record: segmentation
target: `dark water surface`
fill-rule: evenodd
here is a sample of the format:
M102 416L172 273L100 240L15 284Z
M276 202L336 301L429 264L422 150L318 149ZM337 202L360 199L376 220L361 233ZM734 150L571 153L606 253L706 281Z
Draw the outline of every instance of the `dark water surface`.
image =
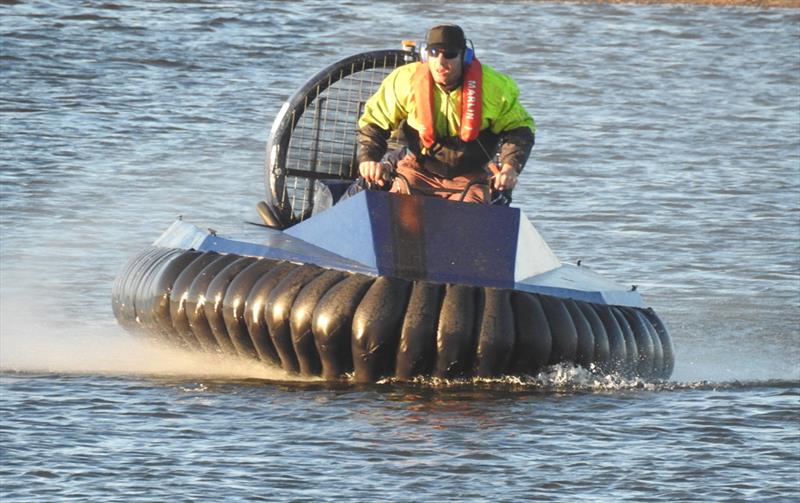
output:
M403 501L792 501L800 494L800 11L783 9L557 4L526 2L435 4L396 2L126 2L0 2L0 415L0 501L378 500ZM672 382L655 384L596 379L570 368L536 378L486 383L352 386L288 381L279 371L178 354L143 345L117 328L109 306L110 284L126 258L159 235L176 216L222 230L254 217L253 205L262 197L265 140L274 115L294 89L329 62L361 50L394 47L404 38L422 38L430 21L457 21L465 27L482 61L514 76L522 91L522 100L538 121L537 145L514 197L564 263L577 261L620 282L635 284L670 327L678 355Z

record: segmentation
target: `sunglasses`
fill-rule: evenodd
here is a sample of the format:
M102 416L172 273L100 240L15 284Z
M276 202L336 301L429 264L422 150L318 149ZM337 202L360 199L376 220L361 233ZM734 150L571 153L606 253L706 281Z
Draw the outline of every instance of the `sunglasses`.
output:
M427 51L430 57L438 57L439 53L443 55L445 59L453 59L459 56L460 52L459 50L446 49L442 48L428 48Z

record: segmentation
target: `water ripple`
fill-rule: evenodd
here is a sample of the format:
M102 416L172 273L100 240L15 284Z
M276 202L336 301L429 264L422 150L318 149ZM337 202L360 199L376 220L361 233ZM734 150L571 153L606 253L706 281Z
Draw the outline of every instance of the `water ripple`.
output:
M0 498L4 501L59 500L123 501L204 500L221 493L229 500L666 501L793 500L797 495L799 401L800 244L800 15L794 9L714 8L693 6L503 2L494 10L476 2L458 2L458 12L483 62L512 74L537 122L537 145L514 197L565 263L578 261L621 282L636 283L669 325L678 351L675 381L651 383L601 378L565 367L531 380L386 382L369 388L340 384L158 372L140 361L137 372L87 366L94 333L112 339L109 286L124 261L180 213L200 225L238 225L262 196L264 145L271 122L287 95L334 58L425 36L419 20L442 18L439 4L393 2L147 2L2 2L0 119L4 148L0 150L0 290L3 306L0 364L5 366L10 340L36 342L38 334L50 335L37 350L47 374L0 372ZM51 347L79 348L84 372L69 373Z

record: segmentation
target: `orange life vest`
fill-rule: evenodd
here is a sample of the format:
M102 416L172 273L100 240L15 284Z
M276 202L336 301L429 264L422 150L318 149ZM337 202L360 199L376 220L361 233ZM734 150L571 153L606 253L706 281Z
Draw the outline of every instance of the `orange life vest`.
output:
M463 73L461 108L461 122L459 136L464 142L474 141L479 136L482 119L482 68L480 63L476 58L464 68ZM435 125L433 117L434 99L433 87L435 83L426 63L418 63L418 67L415 72L412 81L414 85L414 97L416 104L416 117L420 125L419 136L423 147L430 148L436 144Z

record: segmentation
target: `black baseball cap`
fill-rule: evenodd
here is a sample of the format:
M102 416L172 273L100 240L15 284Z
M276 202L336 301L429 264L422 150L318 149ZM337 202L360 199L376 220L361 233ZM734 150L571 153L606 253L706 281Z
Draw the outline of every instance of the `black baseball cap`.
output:
M449 24L443 24L432 27L428 32L426 40L426 46L430 49L438 48L462 50L466 47L466 40L463 29L457 25Z

